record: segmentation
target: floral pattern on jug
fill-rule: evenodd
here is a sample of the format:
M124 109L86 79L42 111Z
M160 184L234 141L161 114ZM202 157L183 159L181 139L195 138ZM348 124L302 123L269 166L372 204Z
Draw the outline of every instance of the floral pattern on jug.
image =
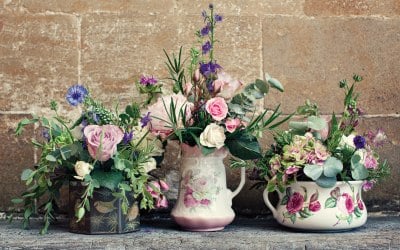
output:
M184 190L184 203L186 207L194 209L197 207L208 207L214 201L219 193L221 188L216 185L217 181L218 173L216 172L213 174L207 175L203 175L198 169L187 171L183 177L182 184L182 190Z

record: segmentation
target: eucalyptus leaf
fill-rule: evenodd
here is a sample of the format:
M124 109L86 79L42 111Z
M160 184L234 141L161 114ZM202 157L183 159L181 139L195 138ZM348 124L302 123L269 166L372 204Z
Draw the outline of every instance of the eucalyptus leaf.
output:
M323 172L325 176L330 177L336 177L336 175L340 173L343 169L343 165L341 161L334 157L329 157L325 162L323 166L324 171Z
M264 81L259 79L256 79L255 84L255 85L259 91L263 93L264 95L268 93L269 88L268 84Z
M321 118L322 117L313 116L309 116L307 119L309 129L310 128L316 130L321 130L327 127L328 125L325 119Z
M34 175L34 171L33 171L30 169L27 169L23 170L23 171L21 175L21 180L24 181L28 180L30 178Z
M352 171L351 169L352 178L355 180L362 180L366 179L369 175L368 171L364 166L363 164L359 163L352 165Z
M306 165L303 170L306 175L307 176L313 180L315 181L316 180L322 175L323 171L323 167L318 165Z
M327 177L322 174L316 181L317 185L320 185L318 186L326 188L330 188L334 186L335 186L337 180L336 177Z
M280 81L276 79L271 77L268 73L265 73L265 77L266 81L270 84L270 86L276 89L277 89L282 92L284 91L284 89L283 85L279 82Z

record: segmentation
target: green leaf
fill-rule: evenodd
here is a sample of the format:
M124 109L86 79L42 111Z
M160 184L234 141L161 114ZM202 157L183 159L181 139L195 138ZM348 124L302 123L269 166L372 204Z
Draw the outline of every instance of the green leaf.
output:
M32 214L32 210L29 206L26 210L25 208L24 215L24 219L29 219Z
M263 93L264 95L268 93L269 87L265 81L258 79L256 79L255 84L255 85L259 91Z
M225 143L229 150L232 155L239 158L243 160L250 160L257 159L262 157L260 145L259 144L256 137L246 134L239 134L236 138L228 139L225 142Z
M333 187L336 183L337 180L336 177L329 177L325 176L322 174L316 181L317 185L321 186L319 187L329 188Z
M329 197L325 202L325 208L332 208L336 207L337 199L333 197Z
M343 165L341 161L334 157L329 157L325 162L323 166L324 170L324 175L328 177L336 177L336 175L340 173L343 169Z
M33 176L36 172L37 171L33 171L30 169L25 169L22 173L21 175L21 179L22 181L26 181L31 178L33 177Z
M60 148L60 153L63 159L64 160L70 159L69 158L77 153L79 149L78 148L76 144L69 144L71 145L67 145ZM47 157L46 158L47 160Z
M290 216L290 219L293 224L295 224L296 220L296 214L294 214Z
M97 180L100 186L105 187L113 191L114 190L118 187L118 184L122 182L123 178L123 176L121 172L112 172L114 171L107 172L101 171L103 170L96 170L92 171L91 175L93 180Z
M308 122L304 121L290 121L289 124L289 128L294 129L292 130L301 131L299 132L304 133L307 129L308 131Z
M307 218L311 216L312 216L312 214L309 210L308 208L305 208L299 211L299 215L303 218Z
M362 212L357 206L354 211L354 214L357 216L355 217L359 217L358 218L362 216L363 213Z
M316 130L321 130L327 127L328 125L325 119L315 116L309 116L307 119L307 123L309 128Z
M289 199L288 195L285 195L282 199L280 205L286 205Z
M19 204L23 202L23 199L17 198L15 198L10 201L14 204Z
M83 217L85 214L85 208L83 207L78 207L80 208L76 211L75 215L78 220L76 221L80 221Z
M284 88L283 85L279 82L280 81L274 78L271 78L269 74L267 73L265 73L265 78L266 80L271 86L272 87L276 89L277 89L282 92L284 91Z
M46 155L45 159L48 161L52 162L56 162L57 160L53 155L49 154L47 155Z
M322 175L323 171L323 167L318 165L306 165L304 168L304 173L310 178L315 181L316 180Z
M347 221L349 225L352 223L353 219L353 217L351 213L347 218Z
M352 178L355 180L362 180L366 179L369 175L368 171L364 166L364 165L360 163L361 157L358 155L353 155L351 159L351 170Z

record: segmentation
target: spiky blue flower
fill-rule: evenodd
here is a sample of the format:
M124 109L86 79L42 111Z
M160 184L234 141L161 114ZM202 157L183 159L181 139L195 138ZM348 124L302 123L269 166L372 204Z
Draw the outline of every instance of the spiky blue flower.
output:
M130 133L126 132L125 131L123 138L123 143L126 144L130 143L130 142L133 138L133 131L129 132Z
M208 23L206 26L202 28L200 32L201 36L205 36L209 34L210 30L210 26Z
M77 84L72 86L68 89L67 95L66 93L66 98L69 104L73 106L77 106L78 104L83 103L84 100L88 94L88 90L82 85Z
M219 69L223 68L219 65L220 64L214 63L210 61L209 63L200 63L200 73L205 76L207 77L211 74L216 74L218 69Z
M204 45L203 43L202 49L202 53L205 54L206 54L211 50L212 46L210 42L211 41L207 41Z
M215 15L214 16L214 20L217 22L222 22L223 18L221 15L217 14Z
M146 115L142 117L140 121L141 125L142 128L146 126L147 126L147 124L151 121L150 112L146 112L148 113Z

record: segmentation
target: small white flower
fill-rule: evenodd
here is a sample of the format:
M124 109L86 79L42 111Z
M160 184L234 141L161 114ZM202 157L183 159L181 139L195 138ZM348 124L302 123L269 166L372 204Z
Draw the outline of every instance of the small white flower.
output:
M85 175L90 174L90 173L93 168L94 167L90 164L86 162L82 161L77 161L74 167L75 171L77 175L73 177L80 180L83 180L85 176Z
M347 136L343 135L339 143L339 147L342 148L346 147L345 146L355 149L356 147L354 143L355 134L354 136L354 134L350 134L350 135L346 137Z
M141 167L145 169L146 173L150 172L152 170L156 169L157 164L155 159L152 156L147 162L140 164L139 163L139 167Z
M200 137L200 143L204 146L211 147L215 147L219 149L224 146L224 143L226 138L224 132L224 128L214 123L210 123L201 134Z

